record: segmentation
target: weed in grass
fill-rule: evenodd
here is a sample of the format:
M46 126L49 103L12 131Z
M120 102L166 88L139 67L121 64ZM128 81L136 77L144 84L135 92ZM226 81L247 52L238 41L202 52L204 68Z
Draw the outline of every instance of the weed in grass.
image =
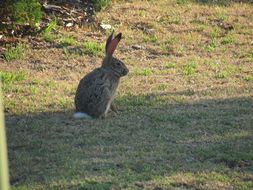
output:
M52 32L55 32L57 28L57 22L55 18L53 21L49 22L44 30L42 35L44 40L48 42L52 42L57 38L55 34Z
M47 87L53 88L57 86L57 84L54 80L50 80L46 82L45 85Z
M216 61L206 60L204 62L205 65L209 67L209 68L215 72L219 72L218 71L220 67L221 62L220 61Z
M145 69L137 69L133 72L137 75L148 76L152 75L152 73L153 73L151 69L147 68L143 68Z
M0 78L3 84L9 84L17 82L24 81L27 77L27 73L25 71L15 72L8 72L0 71Z
M168 44L162 43L161 45L161 49L166 52L168 53L169 52L173 52L174 49L173 46L172 46Z
M86 54L92 56L102 55L104 50L104 45L96 42L90 41L88 41L84 43L82 47L84 52L84 54Z
M192 61L189 61L184 65L182 69L182 73L185 75L189 75L187 76L194 74L196 70L197 66L197 63L195 61L191 60Z
M163 83L164 84L160 84L158 87L158 91L159 90L163 91L167 89L168 85Z
M234 36L231 34L229 34L225 36L222 41L222 44L232 44L234 41Z
M173 36L170 36L166 38L165 43L166 44L174 45L174 44L178 43L179 39L177 37Z
M243 79L246 81L253 81L253 75L247 75L249 76L245 76Z
M166 22L168 24L170 24L181 25L183 22L182 18L178 15L174 15L170 17L169 17Z
M41 83L42 82L38 79L34 79L31 81L31 85L37 85Z
M194 19L190 22L195 26L195 30L200 32L203 31L208 28L208 25L205 20L195 19Z
M223 11L220 12L216 14L216 18L220 21L221 21L225 22L228 18L227 14Z
M37 94L38 90L38 88L34 86L30 86L30 90L31 94Z
M43 38L46 42L50 42L50 43L54 42L54 41L57 37L53 34L49 33L47 34L43 34Z
M165 51L173 51L173 49L172 45L176 44L178 42L178 38L174 36L171 36L167 37L165 41L162 43L161 44L161 48Z
M61 108L67 108L68 107L70 103L68 99L65 97L61 97L60 99L59 97L59 102L58 103Z
M23 44L20 43L15 46L11 46L7 47L7 48L3 53L4 58L6 61L10 61L23 58L25 56L26 46Z
M59 41L60 45L65 46L70 46L78 44L77 43L75 39L71 36L64 36L60 38Z
M215 50L217 46L217 40L216 39L212 39L211 42L210 42L206 45L204 49L208 52L212 52L215 51Z
M46 28L45 28L43 33L46 34L53 32L52 31L57 29L57 22L55 18L54 20L53 20L47 24Z
M235 72L239 70L239 68L238 67L233 65L229 65L226 63L224 63L225 67L225 68L222 69L224 70L219 69L215 71L217 71L215 77L215 78L219 79L223 79L227 78L235 73L237 73Z
M146 12L145 10L138 10L138 15L141 17L145 17L147 13Z
M249 59L252 61L253 61L253 48L251 48L248 54Z
M212 29L209 33L209 35L212 40L216 39L219 35L221 31L219 27L217 26L213 27Z
M150 43L154 43L158 42L158 37L155 35L150 35L144 34L143 36L143 40L145 43L152 42Z
M165 68L167 69L171 69L176 67L176 63L172 62L169 62L165 64Z
M224 79L228 77L228 73L225 71L220 71L216 73L215 78L220 79Z
M68 48L64 47L63 48L63 54L67 57L68 57L72 54L71 53Z

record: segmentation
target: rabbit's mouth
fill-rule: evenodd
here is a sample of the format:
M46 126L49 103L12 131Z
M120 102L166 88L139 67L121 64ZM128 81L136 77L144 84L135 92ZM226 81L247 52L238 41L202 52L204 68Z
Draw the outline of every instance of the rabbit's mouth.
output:
M120 71L113 69L112 69L114 74L118 77L121 77L127 75L128 71L127 69L122 70L124 71Z
M122 76L126 76L128 74L129 70L127 69L125 69L124 71L123 69Z

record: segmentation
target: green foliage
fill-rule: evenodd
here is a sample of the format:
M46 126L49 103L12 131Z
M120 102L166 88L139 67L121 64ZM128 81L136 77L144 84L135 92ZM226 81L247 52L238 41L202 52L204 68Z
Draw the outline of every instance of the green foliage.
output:
M149 76L153 73L151 69L147 68L143 68L145 69L137 69L135 72L136 75Z
M55 40L56 36L52 34L52 31L57 29L57 23L56 19L48 23L46 28L44 29L43 36L44 40L48 42L53 42Z
M209 35L212 40L218 37L221 31L219 27L218 26L214 26L216 27L212 27L214 28L210 31Z
M154 43L158 42L158 37L155 35L146 35L146 33L143 37L143 41L147 43L147 42L151 42Z
M53 20L47 24L47 26L44 30L44 34L48 34L52 32L53 29L54 31L57 27L57 23L56 19L54 20Z
M181 22L183 22L181 17L178 15L173 15L175 16L171 16L167 21L168 24L174 24L179 25L183 23Z
M76 45L77 43L75 39L71 36L64 36L59 39L59 43L63 46Z
M247 75L249 76L245 76L243 79L246 81L253 81L253 75Z
M185 66L184 64L182 71L184 75L190 75L194 74L197 67L197 65L195 61L189 61Z
M25 45L23 44L19 44L21 43L17 44L16 46L10 46L4 51L3 56L4 54L4 59L7 61L15 60L23 57L25 53Z
M217 42L216 39L213 39L205 46L205 50L209 52L211 52L215 50L217 46Z
M84 43L83 46L83 50L85 54L93 56L100 55L103 53L104 46L102 45L104 44L95 43L97 42L88 41Z
M8 72L0 71L0 79L3 84L10 84L10 83L22 81L26 79L27 77L27 73L23 71L21 72Z
M251 48L249 52L249 59L253 61L253 48Z
M234 38L232 34L229 34L225 36L222 41L222 44L232 44L234 42Z
M111 0L94 0L94 5L95 11L99 11L103 8L109 6L111 4Z
M176 67L176 63L172 62L169 62L165 64L165 68L168 69L175 68Z
M215 76L215 78L220 79L224 79L228 77L228 73L225 71L222 71L218 72Z
M11 11L11 16L15 21L18 24L23 24L28 22L30 24L28 25L34 26L41 20L42 16L41 6L38 0L12 0L10 1Z

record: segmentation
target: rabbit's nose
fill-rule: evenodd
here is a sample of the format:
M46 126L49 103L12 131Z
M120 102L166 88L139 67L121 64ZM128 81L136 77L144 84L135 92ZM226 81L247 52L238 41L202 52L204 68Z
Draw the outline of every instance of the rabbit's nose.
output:
M127 75L129 71L127 68L125 70L124 68L123 75Z

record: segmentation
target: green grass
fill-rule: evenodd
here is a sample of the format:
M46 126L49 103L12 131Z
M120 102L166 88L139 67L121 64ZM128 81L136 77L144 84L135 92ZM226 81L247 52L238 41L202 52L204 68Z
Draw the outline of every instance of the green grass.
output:
M252 47L249 51L249 57L248 55L249 59L249 60L253 61L253 49Z
M111 4L111 0L95 0L94 3L94 7L96 11L100 11L101 9L106 7L110 5Z
M212 52L216 50L217 45L217 41L215 40L211 40L205 47L204 49L208 52Z
M233 35L231 34L229 34L225 36L222 41L222 44L230 44L234 43L235 39Z
M192 61L189 61L184 65L182 69L182 73L185 75L192 75L196 72L197 64L196 62L191 60Z
M249 76L245 76L244 79L246 81L253 81L253 75Z
M143 41L146 43L150 43L148 42L154 43L158 42L158 37L155 35L150 35L144 34L143 37Z
M6 83L6 85L11 83L23 81L27 78L27 73L23 71L19 72L10 72L0 71L0 78L1 82L5 85Z
M56 19L48 23L44 30L42 34L43 39L48 42L53 42L57 37L54 32L58 29L56 28L58 28Z
M215 26L216 27L213 27L209 34L209 35L212 40L217 38L219 35L221 31L219 27Z
M228 72L224 71L220 71L214 76L218 79L223 79L228 77Z
M3 53L4 58L6 61L10 61L14 60L21 59L25 56L26 48L27 47L23 44L19 43L15 46L8 46L6 50Z
M70 36L64 36L59 39L59 44L63 46L72 46L77 44L77 43L74 37Z
M143 68L145 69L137 69L133 72L135 73L133 74L145 76L149 76L153 73L151 69L147 68Z
M82 47L85 54L93 56L100 55L102 55L104 51L104 45L96 42L90 41L86 41L88 42L84 42Z
M167 19L166 23L168 24L172 24L181 25L182 23L182 18L179 16L177 15L173 15Z
M168 69L175 68L176 67L176 63L172 62L169 62L165 64L165 68Z

